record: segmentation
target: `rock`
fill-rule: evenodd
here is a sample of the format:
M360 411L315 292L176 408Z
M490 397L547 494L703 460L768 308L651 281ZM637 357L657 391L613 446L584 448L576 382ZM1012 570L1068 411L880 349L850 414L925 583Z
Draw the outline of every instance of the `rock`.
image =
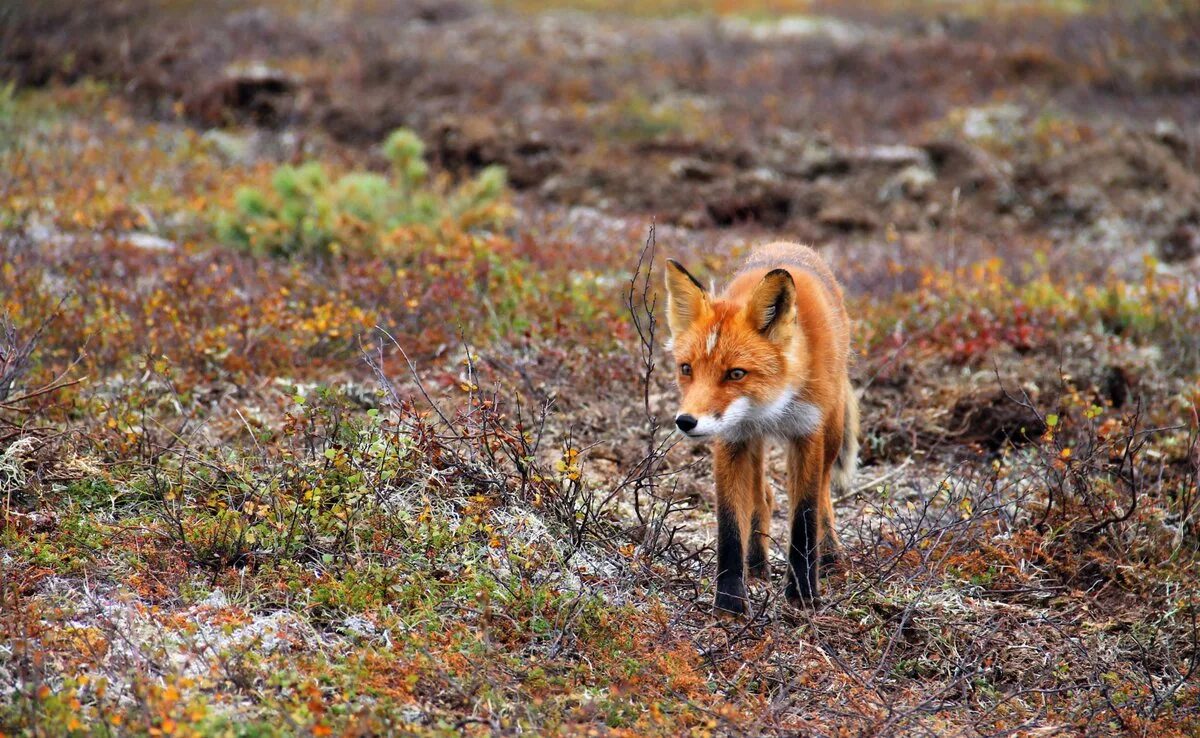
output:
M786 173L808 179L812 179L824 175L834 175L848 173L850 166L848 159L831 144L827 141L817 138L810 138L802 145L798 158Z
M782 182L782 177L775 171L768 167L763 167L759 166L749 171L746 175L747 180L763 184L772 184Z
M929 155L924 149L906 145L874 145L852 148L845 155L852 165L867 165L889 167L916 166L929 168L930 162Z
M1180 126L1171 119L1161 118L1156 121L1153 130L1156 139L1167 146L1179 156L1183 156L1187 154L1189 148L1187 138Z
M908 166L931 167L931 158L925 148L906 145L887 144L840 148L821 138L807 138L800 142L800 135L790 133L780 136L777 148L780 152L770 157L771 163L785 176L807 179L814 179L824 176L839 176L848 174L855 170L867 168L898 169Z
M349 615L342 623L341 629L344 633L363 638L369 638L375 636L378 630L374 623L359 614Z
M716 167L711 163L700 159L689 157L681 157L671 161L668 166L668 170L673 177L685 180L703 182L709 182L716 178L717 172Z
M901 199L924 200L930 188L936 181L936 175L928 167L916 165L909 165L888 179L880 189L877 195L878 201L882 203L894 202Z
M790 14L769 20L743 18L735 16L723 17L720 24L723 31L733 35L743 35L757 42L800 39L817 36L827 38L836 45L847 47L861 43L879 34L871 27L832 17L802 14Z
M1009 104L1000 104L967 109L963 115L961 129L966 138L977 141L984 141L1011 144L1022 134L1022 121L1026 112L1021 106Z
M167 252L176 250L179 247L174 242L149 233L135 232L124 235L123 240L128 244L137 248L152 251L160 251Z
M215 588L211 593L197 603L197 605L205 608L222 609L229 607L230 603L228 597L221 588Z
M569 184L567 179L563 174L548 176L542 183L538 189L538 193L543 197L550 199L554 199L560 197L568 190Z
M1179 221L1163 240L1159 244L1159 255L1163 262L1170 263L1176 263L1190 260L1200 254L1200 214L1193 214L1188 218Z

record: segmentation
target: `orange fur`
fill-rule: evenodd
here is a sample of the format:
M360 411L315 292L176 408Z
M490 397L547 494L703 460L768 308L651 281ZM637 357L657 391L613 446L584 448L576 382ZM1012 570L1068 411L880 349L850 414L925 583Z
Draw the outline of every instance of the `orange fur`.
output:
M790 534L787 595L795 602L810 603L816 599L820 555L833 556L837 546L830 486L847 484L857 453L858 404L848 379L849 322L839 284L816 252L803 245L772 242L755 250L722 293L712 296L680 265L671 261L666 277L668 296L667 314L682 396L676 424L692 438L713 438L718 514L718 609L740 613L746 610L744 581L747 561L754 575L768 573L765 544L769 529L771 498L764 477L764 440L771 435L787 445Z

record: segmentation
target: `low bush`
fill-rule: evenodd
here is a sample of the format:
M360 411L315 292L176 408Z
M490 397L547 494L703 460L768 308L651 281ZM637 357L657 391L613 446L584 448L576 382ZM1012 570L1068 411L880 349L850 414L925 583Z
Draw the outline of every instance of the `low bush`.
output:
M483 169L476 177L454 185L447 179L430 177L422 142L411 130L397 129L383 142L383 152L391 165L387 175L364 171L351 171L333 180L321 163L310 161L298 166L282 165L273 174L270 192L247 186L238 190L232 210L220 210L215 217L216 234L222 241L253 253L280 256L328 257L346 253L375 254L393 249L398 240L386 238L390 232L408 230L436 234L494 227L503 222L508 211L502 202L507 189L504 169L494 166Z

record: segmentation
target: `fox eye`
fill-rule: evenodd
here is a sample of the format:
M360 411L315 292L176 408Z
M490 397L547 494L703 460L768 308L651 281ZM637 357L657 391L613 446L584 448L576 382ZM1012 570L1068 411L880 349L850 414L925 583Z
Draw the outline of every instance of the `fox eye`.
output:
M737 381L743 379L747 373L745 369L735 368L729 370L726 374L726 378L733 381Z
M681 363L679 366L679 371L681 375L686 376L691 376L692 372L692 368L690 364L686 363Z

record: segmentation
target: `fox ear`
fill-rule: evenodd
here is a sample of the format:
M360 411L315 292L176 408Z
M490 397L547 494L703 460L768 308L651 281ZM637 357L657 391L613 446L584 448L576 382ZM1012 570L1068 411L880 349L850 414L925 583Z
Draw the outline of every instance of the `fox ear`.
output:
M668 325L673 335L679 335L688 329L692 323L703 316L709 310L709 299L708 294L703 287L681 264L674 260L668 260L665 278L666 288L668 293L667 312Z
M775 269L765 275L752 293L745 309L748 321L761 333L770 338L777 337L780 327L790 322L795 302L795 286L791 274L783 269Z

